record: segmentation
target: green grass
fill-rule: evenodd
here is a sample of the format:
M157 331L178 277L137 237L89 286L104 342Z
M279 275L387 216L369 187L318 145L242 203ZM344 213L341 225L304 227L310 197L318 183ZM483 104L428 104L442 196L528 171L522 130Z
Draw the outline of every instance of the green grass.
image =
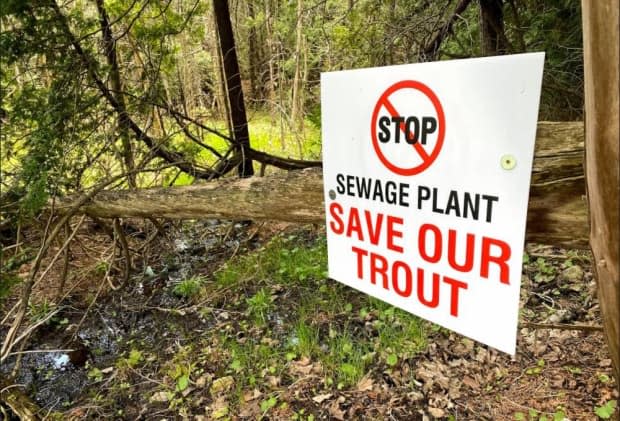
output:
M326 249L326 240L320 239L314 247L304 247L299 245L296 236L277 237L256 252L230 261L216 275L216 282L219 286L224 287L240 284L244 284L250 281L269 281L273 284L299 284L308 285L309 281L323 279L327 276Z
M293 417L293 412L280 407L281 391L291 384L311 379L316 394L333 393L338 390L356 389L358 382L366 376L372 377L397 369L425 347L427 323L415 317L327 278L327 257L325 235L301 231L294 235L277 236L255 252L233 258L208 280L200 281L200 297L210 299L204 304L214 310L203 314L214 321L213 331L201 337L199 344L186 344L159 370L161 379L168 386L163 390L174 398L169 405L186 405L181 389L208 373L211 384L223 378L234 383L225 391L230 413L236 413L244 404L245 396L259 389L263 394L260 400L267 406L276 396L279 404L267 410ZM411 377L411 389L417 387Z
M172 293L179 297L188 299L192 298L196 296L200 293L204 279L199 277L192 277L182 281L173 287Z
M365 375L367 366L373 359L374 354L370 343L354 338L347 325L343 330L337 333L332 330L328 344L328 351L324 358L327 369L327 374L329 379L335 379L337 388L340 389L347 387L354 386Z
M274 306L270 291L264 287L259 290L250 298L246 298L246 302L248 306L248 312L253 319L255 323L262 325L266 323L268 315L273 309Z
M289 340L292 349L295 350L297 355L311 358L319 356L320 352L320 333L317 327L310 324L303 320L298 320L293 327L293 334Z
M248 118L250 145L254 149L271 154L288 158L316 160L320 159L321 153L321 138L320 129L309 120L304 121L303 130L295 130L288 126L288 122L282 121L278 118L272 118L267 112L253 112ZM214 165L216 158L211 152L188 140L180 133L172 137L172 143L175 149L193 157L204 166ZM180 174L175 170L167 170L161 184L167 186L174 180L173 185L186 185L193 183L193 177L186 174ZM230 146L227 141L213 134L206 133L201 140L211 146L221 154L225 154ZM226 121L214 120L206 124L222 133L227 133ZM268 168L267 172L271 172L272 168ZM258 169L256 163L254 169Z
M278 341L279 347L265 354L266 361L262 361L257 349L243 351L253 355L252 364L247 366L238 345L232 346L236 368L245 367L240 371L253 378L259 378L256 373L251 374L253 367L273 366L273 353L283 356L279 361L306 358L322 363L326 383L339 388L353 387L368 371L371 364L379 364L388 369L413 356L426 346L426 324L416 317L393 307L379 300L368 297L326 278L326 241L322 236L309 242L300 235L291 235L284 237L277 237L254 253L236 258L229 262L216 274L215 285L229 290L254 289L245 300L242 306L251 323L240 323L246 328L258 326L264 329L264 335L278 336L272 332L267 319L270 312L278 313L284 320L285 336ZM370 319L374 335L365 335L349 321ZM285 298L274 302L271 291L279 289L287 292Z

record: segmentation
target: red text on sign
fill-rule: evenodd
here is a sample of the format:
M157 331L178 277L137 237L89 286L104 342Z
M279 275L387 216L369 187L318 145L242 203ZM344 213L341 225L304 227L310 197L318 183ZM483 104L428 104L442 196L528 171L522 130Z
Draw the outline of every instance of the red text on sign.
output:
M431 223L422 224L417 231L417 237L413 244L403 244L404 222L403 218L353 207L345 209L339 202L332 202L329 207L328 226L335 235L343 235L374 246L384 247L393 252L404 253L406 246L416 247L420 261L416 267L406 261L398 259L389 259L379 252L355 246L351 249L355 256L357 277L383 289L391 291L404 298L415 297L420 304L429 308L438 308L446 295L449 303L449 311L452 316L458 317L460 292L468 289L468 284L452 277L427 270L428 263L447 266L453 270L465 274L474 273L476 278L498 279L501 284L510 285L510 272L509 261L512 254L509 244L501 240L482 235L458 231L454 229L443 229ZM419 263L425 263L424 267L419 267Z
M329 208L330 215L332 219L330 223L330 228L334 233L339 235L344 233L347 237L351 237L355 236L359 241L366 241L366 238L372 245L379 245L382 232L384 232L385 244L388 249L398 252L403 252L403 247L395 242L403 237L402 226L404 222L402 218L380 213L373 215L370 211L366 210L362 211L360 217L360 211L354 207L350 208L347 216L344 216L344 209L338 202L332 202Z
M401 297L408 298L412 295L414 282L416 287L416 298L423 305L430 308L437 308L440 303L440 296L445 296L445 293L440 295L440 288L449 288L450 314L458 318L459 300L459 293L461 289L467 289L467 284L455 279L435 273L431 273L432 291L430 297L426 296L428 278L426 278L425 270L417 267L415 282L413 275L413 268L405 262L398 260L391 262L382 255L353 246L352 250L356 255L357 277L363 280L367 270L372 284L381 286L387 290L393 290Z
M474 234L465 233L465 242L459 242L457 231L449 228L447 239L438 227L432 224L424 224L419 228L418 241L418 248L421 258L430 263L438 263L443 259L447 259L449 266L453 269L460 272L469 272L473 270L475 261L474 262L476 238ZM509 260L511 256L511 249L508 243L501 240L483 236L480 244L479 275L484 278L489 278L492 264L498 265L500 283L509 285L510 281ZM465 249L465 260L459 263L456 256L457 251Z

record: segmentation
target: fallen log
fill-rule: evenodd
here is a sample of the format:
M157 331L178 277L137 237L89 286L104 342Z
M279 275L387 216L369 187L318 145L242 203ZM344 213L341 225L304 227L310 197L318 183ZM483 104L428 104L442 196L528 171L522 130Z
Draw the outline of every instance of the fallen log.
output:
M316 168L261 177L225 180L181 187L143 189L135 191L126 190L102 191L80 208L81 213L100 218L127 217L186 219L200 219L217 218L237 220L247 219L258 220L274 220L305 223L324 223L324 213L322 171ZM583 164L584 135L582 122L541 122L538 126L537 140L533 168L528 215L527 236L528 241L579 248L588 247L588 231ZM67 198L59 200L60 208L69 204L71 200Z

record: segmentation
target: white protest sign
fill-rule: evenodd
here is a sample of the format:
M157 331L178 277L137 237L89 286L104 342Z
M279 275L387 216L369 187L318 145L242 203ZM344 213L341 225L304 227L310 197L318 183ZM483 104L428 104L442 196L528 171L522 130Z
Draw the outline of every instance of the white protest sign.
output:
M515 354L521 274L527 207L544 58L544 52L508 56L426 63L323 73L321 79L323 164L327 228L329 277L414 314L508 353Z

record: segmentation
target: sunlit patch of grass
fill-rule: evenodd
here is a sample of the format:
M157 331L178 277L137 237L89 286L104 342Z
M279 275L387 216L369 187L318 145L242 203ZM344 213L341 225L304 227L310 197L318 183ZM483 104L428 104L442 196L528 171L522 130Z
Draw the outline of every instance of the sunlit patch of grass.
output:
M304 121L303 127L297 129L290 127L288 122L271 116L265 112L254 112L248 119L248 127L250 138L250 145L254 149L271 154L288 158L316 160L321 157L321 140L320 129L309 121ZM178 135L174 142L177 147L183 149L188 155L192 156L204 166L211 166L217 161L217 157L210 151L197 145ZM231 146L228 141L212 133L204 133L201 141L215 149L220 155L225 155ZM224 121L215 120L208 124L226 135L228 131ZM177 179L174 185L178 185L182 181Z
M250 140L253 148L282 156L300 159L319 159L321 150L320 139L320 129L313 124L308 120L304 121L303 127L292 127L287 120L274 119L264 112L259 112L253 114L249 119Z
M257 111L250 114L248 120L251 147L257 150L282 157L298 159L318 160L321 156L321 138L320 129L308 120L304 120L303 129L292 128L287 121L272 117L267 112ZM212 167L219 158L206 148L191 140L183 133L178 131L178 127L174 121L165 121L167 131L179 133L171 134L168 146L192 160L201 167ZM191 184L195 181L193 176L180 172L175 168L169 168L156 173L144 173L137 176L139 187L166 186L179 186ZM122 166L113 154L103 154L99 159L98 164L87 169L82 175L81 181L84 186L90 186L96 184L111 173L117 173L122 171ZM200 132L191 126L191 133L201 142L208 145L221 155L226 155L231 145L227 140L217 135L204 131ZM227 123L219 118L203 122L207 126L213 128L223 134L228 135ZM0 158L4 168L19 168L19 161L14 156L10 159L4 155ZM19 148L20 154L26 154L27 148ZM267 167L267 174L275 170L271 167ZM258 164L255 164L255 170L258 171Z
M327 276L326 269L327 262L326 249L326 243L325 239L318 239L315 246L300 246L293 235L286 238L276 237L265 246L254 253L234 259L226 264L216 275L217 284L224 287L249 281L278 283L283 285L300 282L306 284L311 280L323 279Z

